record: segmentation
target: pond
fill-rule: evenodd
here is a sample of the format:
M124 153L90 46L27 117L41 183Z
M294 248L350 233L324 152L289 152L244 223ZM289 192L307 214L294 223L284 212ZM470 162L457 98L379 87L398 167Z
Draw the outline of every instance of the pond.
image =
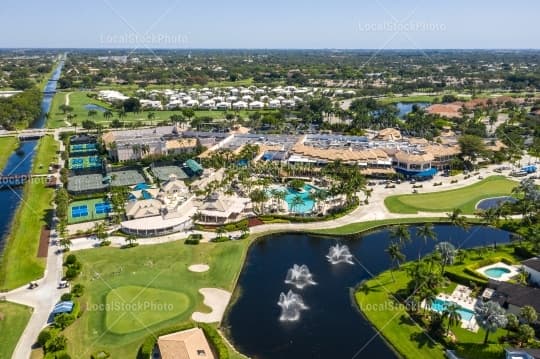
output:
M407 115L413 111L414 104L415 105L416 105L420 108L425 108L431 105L429 104L431 103L416 102L418 103L403 103L399 102L401 103L396 103L396 106L399 112L398 116L400 119L404 119Z
M94 104L86 104L85 106L84 104L84 109L89 111L91 110L95 110L99 112L106 112L107 110L107 109L101 106Z
M247 257L244 269L239 279L237 291L238 299L232 306L224 323L229 337L239 351L251 357L261 359L338 358L352 358L362 349L356 358L397 358L395 354L361 315L352 299L353 288L361 282L389 268L390 262L385 250L389 242L389 231L383 230L363 235L341 239L330 237L320 237L304 234L282 234L269 236L253 244ZM440 241L449 241L464 248L489 245L494 242L504 243L509 241L509 233L488 227L474 226L467 232L455 226L437 225L435 229ZM290 289L301 295L307 309L302 310L298 321L286 322L279 320L281 312L278 302L281 293L287 293ZM288 271L294 264L307 265L316 285L310 285L300 290L284 282ZM338 243L346 244L355 258L355 264L330 264L326 257L330 248ZM412 242L403 249L409 260L433 250L435 242L428 242L426 246L423 240L414 236L416 228L411 226Z
M501 196L503 197L498 197L485 199L478 202L476 206L477 209L486 210L493 208L496 208L500 206L505 203L513 203L517 202L517 199L513 197L509 196Z

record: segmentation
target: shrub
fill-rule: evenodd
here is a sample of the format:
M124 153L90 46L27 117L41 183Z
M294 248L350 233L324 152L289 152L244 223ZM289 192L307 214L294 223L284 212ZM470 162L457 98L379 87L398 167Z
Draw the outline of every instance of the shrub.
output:
M73 268L68 268L65 276L67 280L72 280L76 278L78 276L79 272L77 269Z
M222 337L218 331L214 327L204 324L199 324L199 327L204 331L205 335L218 354L218 358L223 359L229 359L229 354L228 349L224 342Z
M71 314L65 313L64 313L57 315L54 319L54 323L53 325L57 328L61 330L63 330L69 326L74 322L76 318Z
M39 346L44 347L47 342L52 339L52 338L55 334L54 332L47 328L41 331L38 336L37 341L36 341Z
M64 301L71 301L73 296L71 293L64 293L63 295L62 293L61 300Z
M65 266L69 266L74 265L77 261L77 257L73 254L71 254L67 256L64 264Z
M184 243L187 245L197 245L201 242L200 241L199 239L187 238Z
M111 241L109 240L104 240L100 242L99 245L100 247L104 247L109 246L111 245Z
M46 353L53 353L65 350L67 346L67 338L62 335L58 335L60 336L55 336L51 338L51 339L47 341L44 348Z
M85 289L83 285L81 284L77 284L75 285L74 285L71 291L71 294L76 297L81 297L84 293L84 289Z
M219 243L230 241L230 238L227 236L223 236L221 237L214 237L216 238L212 239L212 242Z

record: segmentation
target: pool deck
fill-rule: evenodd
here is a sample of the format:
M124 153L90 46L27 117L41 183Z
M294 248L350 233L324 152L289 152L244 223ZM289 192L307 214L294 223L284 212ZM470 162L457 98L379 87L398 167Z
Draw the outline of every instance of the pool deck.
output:
M508 281L519 274L521 267L519 266L513 266L502 262L498 262L490 265L479 268L475 271L491 279L499 281L504 281L504 282ZM494 269L495 268L502 268L507 269L510 273L505 273L498 277L494 277L487 275L486 271L490 269Z
M452 294L439 294L436 298L443 301L448 302L454 302L462 308L470 311L475 312L475 308L478 302L478 299L471 296L472 290L465 286L461 285L457 285L455 289ZM461 319L461 328L466 329L472 332L476 333L479 329L479 327L475 317L474 316L469 320ZM427 304L423 301L422 305L425 309ZM427 309L434 310L428 306Z

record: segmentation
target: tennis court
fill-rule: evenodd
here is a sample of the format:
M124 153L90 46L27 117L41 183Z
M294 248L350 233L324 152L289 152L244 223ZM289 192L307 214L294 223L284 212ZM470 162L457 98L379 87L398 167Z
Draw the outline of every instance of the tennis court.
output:
M68 178L68 192L75 194L89 193L102 192L106 190L108 186L101 174L90 174L86 175L74 176Z
M186 179L189 177L188 176L181 167L177 166L164 166L160 167L152 167L151 169L154 175L161 181L167 181L169 178L171 174L172 174L176 175L178 179Z
M107 200L102 197L98 198L90 199L89 200L77 201L70 204L68 211L68 223L70 224L90 221L99 220L106 218L111 211L112 213L112 205Z
M82 153L91 152L95 152L97 149L97 145L94 143L90 143L86 144L81 144L71 145L70 148L70 154L74 154L78 153L78 154Z
M83 157L74 157L69 159L69 169L76 170L95 168L99 168L102 164L101 159L97 156L87 156Z
M84 217L88 216L88 209L87 205L82 205L78 206L75 206L71 208L71 214L73 218L77 218Z
M115 187L126 186L132 186L140 183L144 183L145 179L142 174L138 171L134 170L125 170L123 171L119 171L111 172L107 175L111 178L111 185Z

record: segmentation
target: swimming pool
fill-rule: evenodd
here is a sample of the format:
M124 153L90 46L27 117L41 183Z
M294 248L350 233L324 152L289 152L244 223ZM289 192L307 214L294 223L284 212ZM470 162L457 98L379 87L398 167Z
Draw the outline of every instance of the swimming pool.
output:
M306 184L301 191L297 191L297 190L290 187L281 187L277 190L285 191L285 201L287 202L289 211L294 213L303 214L312 212L315 202L311 197L311 191L318 189L310 185ZM302 200L296 203L295 197L298 197Z
M511 273L511 272L509 269L500 267L495 267L485 270L484 272L488 277L495 278L500 278L504 275Z
M442 313L450 303L453 303L450 301L446 301L438 298L432 303L431 308L432 310L437 312ZM461 315L461 319L464 321L469 321L476 315L473 311L460 307L460 309L458 309L458 313Z

